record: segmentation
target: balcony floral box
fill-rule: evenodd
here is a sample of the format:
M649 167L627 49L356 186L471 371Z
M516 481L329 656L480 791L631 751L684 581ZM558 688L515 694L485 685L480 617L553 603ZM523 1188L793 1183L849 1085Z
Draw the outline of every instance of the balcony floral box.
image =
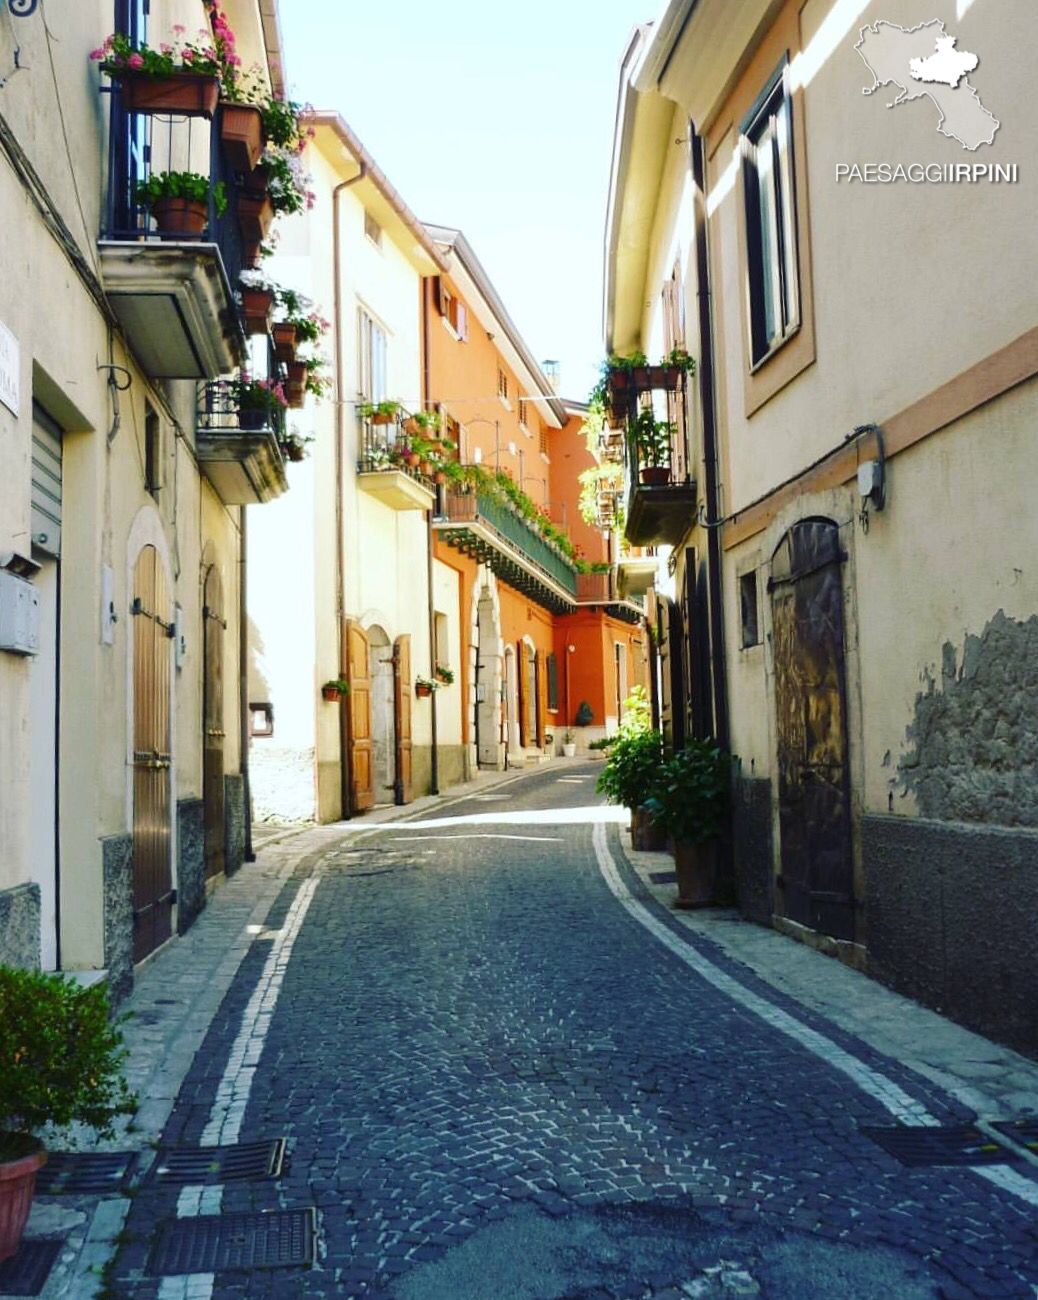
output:
M220 53L212 44L180 41L153 49L146 44L134 45L126 35L117 33L108 37L102 46L91 52L91 58L99 63L102 72L120 85L122 104L129 111L142 113L213 117L220 98L222 66Z

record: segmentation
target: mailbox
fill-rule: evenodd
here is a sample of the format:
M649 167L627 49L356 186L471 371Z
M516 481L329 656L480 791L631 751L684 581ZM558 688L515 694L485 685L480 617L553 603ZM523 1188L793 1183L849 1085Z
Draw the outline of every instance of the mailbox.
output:
M39 611L39 593L31 582L9 571L0 571L0 650L25 655L33 655L39 653L40 620Z

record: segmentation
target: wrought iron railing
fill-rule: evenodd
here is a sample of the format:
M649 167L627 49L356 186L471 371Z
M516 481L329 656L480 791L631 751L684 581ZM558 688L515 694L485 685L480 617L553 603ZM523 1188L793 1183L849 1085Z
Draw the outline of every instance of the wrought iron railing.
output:
M220 380L198 385L197 433L224 436L238 434L273 433L280 441L285 436L285 410L272 395L257 402L243 399L242 388L236 380Z
M393 470L401 472L429 487L431 475L421 469L422 462L411 463L410 441L400 422L396 420L385 423L375 423L368 417L360 417L359 451L357 467L359 474ZM437 467L445 460L442 455L435 458Z
M180 234L171 237L179 242L215 244L219 249L230 285L235 286L245 265L245 244L238 221L239 176L228 163L219 142L218 117L211 122L203 118L129 112L123 107L121 85L116 81L106 90L110 98L111 130L106 221L101 233L103 240L160 242L163 238L152 227L148 210L136 200L137 183L162 170L193 171L210 178L207 227L201 235ZM228 206L219 214L216 193L221 184Z
M537 533L523 517L517 514L507 505L495 499L488 493L477 491L469 494L449 495L446 502L448 519L452 522L478 522L521 554L525 560L554 581L575 599L577 592L577 574L575 565Z

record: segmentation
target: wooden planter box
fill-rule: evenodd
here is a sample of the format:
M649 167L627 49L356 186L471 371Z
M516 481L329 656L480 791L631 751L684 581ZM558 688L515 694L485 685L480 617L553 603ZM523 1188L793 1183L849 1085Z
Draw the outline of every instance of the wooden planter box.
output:
M241 172L251 172L259 161L264 145L264 136L261 111L257 106L224 103L221 109L220 130L222 148L229 163L234 170Z
M273 339L276 358L286 365L295 361L296 351L296 326L287 322L276 322L273 327Z
M261 249L261 241L255 240L243 244L242 255L243 269L255 269L260 261Z
M205 229L208 218L208 204L198 201L180 198L167 198L158 200L152 205L151 214L155 219L159 233L165 237L189 236L199 237Z
M576 579L578 600L595 600L607 602L611 599L611 572L590 572L588 573L578 573Z
M269 232L274 216L274 211L269 195L255 196L243 192L239 193L237 207L239 224L244 242L255 242L264 240Z
M123 107L129 111L141 113L212 117L219 102L220 82L217 76L183 72L163 77L151 77L124 70L118 75Z

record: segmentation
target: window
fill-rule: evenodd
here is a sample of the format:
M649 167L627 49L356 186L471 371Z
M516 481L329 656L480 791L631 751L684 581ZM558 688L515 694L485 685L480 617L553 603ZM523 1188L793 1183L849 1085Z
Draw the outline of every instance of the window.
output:
M524 398L519 398L517 403L518 407L518 418L520 425L528 428L529 424L528 417L528 401Z
M145 427L145 489L156 498L162 485L161 428L158 413L146 402Z
M382 246L382 228L374 218L365 210L364 222L365 236L374 244L381 249Z
M551 653L547 657L546 663L547 683L547 707L549 711L558 711L559 706L558 697L558 680L557 659L555 654Z
M446 286L441 279L439 283L439 308L442 320L449 327L451 332L461 341L467 341L468 337L466 308Z
M371 402L378 402L387 399L387 336L385 330L361 306L358 310L358 370L359 390L360 396Z
M249 702L250 736L255 737L269 737L274 735L274 711L272 703L266 702Z
M743 649L760 643L756 570L739 576L739 589L741 620L741 642Z
M499 367L497 381L497 392L500 399L503 403L511 409L508 399L508 378L504 370Z
M741 139L745 203L750 347L751 364L755 367L795 332L800 322L800 295L797 259L791 102L788 87L787 67L784 62L742 125Z

